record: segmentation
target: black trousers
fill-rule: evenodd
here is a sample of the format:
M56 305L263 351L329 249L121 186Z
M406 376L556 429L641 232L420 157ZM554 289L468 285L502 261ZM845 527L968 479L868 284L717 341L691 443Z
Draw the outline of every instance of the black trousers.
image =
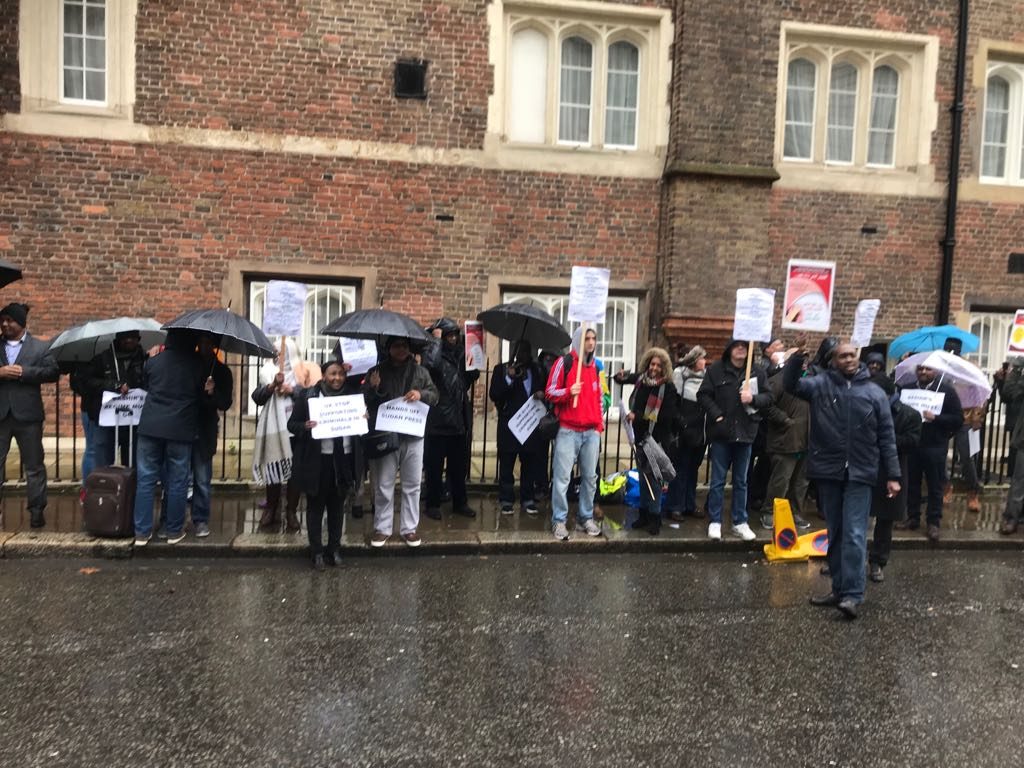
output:
M873 535L869 547L868 562L882 567L886 567L891 551L894 521L887 518L876 518Z
M27 506L30 511L42 511L47 505L47 478L42 438L43 434L43 421L24 422L9 415L0 420L0 497L2 497L2 488L5 481L5 468L12 438L16 441L23 465L27 488Z
M307 494L307 533L312 555L322 554L324 550L323 539L323 519L326 512L328 534L327 551L336 553L340 547L342 532L342 514L344 501L348 490L348 485L337 484L332 454L323 454L321 458L320 477L320 484L318 492L315 496Z
M448 486L451 492L453 508L457 509L466 505L467 501L466 480L468 465L468 450L466 435L430 435L425 438L423 463L425 471L426 487L426 508L440 508L443 487L443 477L447 478Z
M520 450L499 451L498 457L499 465L499 488L498 499L503 504L513 504L515 500L515 485L514 470L517 457L520 463L520 500L523 507L530 503L534 502L535 489L540 481L539 476L543 471L545 456L539 453Z
M927 503L925 515L927 524L940 525L943 508L943 496L947 477L946 472L946 447L945 443L940 450L926 451L914 451L909 455L908 466L908 505L907 516L909 521L920 521L922 498L921 483L923 478L927 485Z

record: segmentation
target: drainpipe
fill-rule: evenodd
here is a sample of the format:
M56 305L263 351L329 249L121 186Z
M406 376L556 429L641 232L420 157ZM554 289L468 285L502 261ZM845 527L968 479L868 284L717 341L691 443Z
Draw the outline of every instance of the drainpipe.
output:
M952 127L951 136L946 220L944 237L941 243L943 254L941 269L939 299L936 317L936 323L940 325L949 322L950 309L958 201L965 80L968 24L968 0L959 0L959 15L954 102L950 110Z

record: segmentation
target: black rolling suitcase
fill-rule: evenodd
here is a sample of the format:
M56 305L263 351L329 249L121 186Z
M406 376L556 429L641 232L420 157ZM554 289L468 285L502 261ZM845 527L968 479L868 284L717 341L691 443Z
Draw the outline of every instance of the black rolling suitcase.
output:
M86 479L84 484L83 519L85 530L92 535L104 537L129 537L134 535L134 504L136 489L136 472L135 467L109 466L95 469ZM115 459L120 458L120 451L115 437ZM129 435L133 434L129 426Z

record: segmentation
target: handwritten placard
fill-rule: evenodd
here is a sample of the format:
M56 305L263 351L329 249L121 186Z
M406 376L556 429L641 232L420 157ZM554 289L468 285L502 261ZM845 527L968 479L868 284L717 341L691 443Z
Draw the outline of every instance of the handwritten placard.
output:
M308 399L310 418L316 424L310 435L315 439L327 439L347 436L362 435L368 433L367 411L363 395L339 395L331 397L316 397Z
M605 323L610 279L610 270L604 268L572 266L568 316L568 321L594 324Z
M394 432L423 438L429 406L421 401L407 402L401 398L397 398L384 403L378 407L375 430L385 432Z
M922 389L903 389L900 394L900 399L903 403L917 411L923 415L927 411L936 414L941 412L945 397L945 393Z
M531 397L524 404L509 420L509 428L520 444L525 444L536 429L547 410L544 402Z
M307 288L305 284L287 281L272 280L267 283L264 295L265 299L262 330L268 335L297 336L301 334L307 295Z
M855 314L854 328L851 340L852 345L859 348L870 346L876 318L880 308L880 300L876 299L859 301Z
M138 426L142 410L146 400L147 392L141 389L130 389L126 394L120 395L115 392L107 391L103 392L101 409L99 415L99 425L103 427L126 426Z
M772 341L772 332L774 312L775 291L771 289L755 288L745 288L736 290L736 305L734 321L733 338L744 341L767 342Z
M356 339L341 337L340 342L341 352L343 361L351 366L348 375L364 374L377 364L378 355L376 341L364 339Z

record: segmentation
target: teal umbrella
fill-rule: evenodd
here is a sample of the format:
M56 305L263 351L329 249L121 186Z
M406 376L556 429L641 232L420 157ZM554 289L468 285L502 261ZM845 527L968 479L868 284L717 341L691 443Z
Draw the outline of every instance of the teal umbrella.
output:
M980 340L978 336L953 325L944 325L940 326L925 326L902 335L893 340L889 346L888 353L890 357L898 358L908 352L928 352L942 349L947 339L953 338L959 340L962 345L961 354L969 354L975 352L979 348Z

